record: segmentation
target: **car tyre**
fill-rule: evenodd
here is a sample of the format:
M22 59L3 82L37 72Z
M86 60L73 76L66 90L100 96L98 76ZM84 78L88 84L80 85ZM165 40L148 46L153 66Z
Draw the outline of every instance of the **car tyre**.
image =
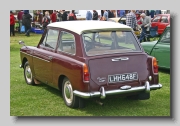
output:
M71 83L68 78L64 78L62 86L62 94L64 101L67 106L71 108L75 108L79 107L79 98L73 94L73 89Z
M34 78L29 64L28 61L24 64L24 76L25 80L28 85L35 85Z

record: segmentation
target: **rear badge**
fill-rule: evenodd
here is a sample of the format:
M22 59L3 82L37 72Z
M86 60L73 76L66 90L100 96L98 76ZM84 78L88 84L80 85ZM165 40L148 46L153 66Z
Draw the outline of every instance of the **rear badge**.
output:
M99 77L96 79L100 82L104 82L106 79L106 77Z

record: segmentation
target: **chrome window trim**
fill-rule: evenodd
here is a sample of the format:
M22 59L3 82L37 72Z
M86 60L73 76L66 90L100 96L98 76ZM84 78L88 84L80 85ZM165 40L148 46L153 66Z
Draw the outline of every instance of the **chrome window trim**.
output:
M63 30L60 32L60 35L57 49L58 52L61 52L74 56L76 55L76 42L74 34L71 33ZM73 35L74 39L74 42L75 46L74 44L75 49L75 53L72 53L66 52L60 49L60 48L62 41L61 40L62 36L62 32L65 32Z

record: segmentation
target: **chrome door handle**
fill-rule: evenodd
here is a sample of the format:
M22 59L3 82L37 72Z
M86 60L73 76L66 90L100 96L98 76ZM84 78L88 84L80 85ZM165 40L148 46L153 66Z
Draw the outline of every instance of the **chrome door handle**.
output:
M116 61L123 60L129 60L129 58L127 57L118 57L120 58L116 58L112 59L112 61Z

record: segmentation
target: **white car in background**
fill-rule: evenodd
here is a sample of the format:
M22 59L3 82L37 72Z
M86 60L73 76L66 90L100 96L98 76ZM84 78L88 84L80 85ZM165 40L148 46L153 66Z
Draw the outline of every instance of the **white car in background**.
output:
M77 19L82 20L86 19L86 15L87 11L90 11L93 15L93 10L75 10L75 12ZM101 10L95 10L99 13L97 14L101 16Z

